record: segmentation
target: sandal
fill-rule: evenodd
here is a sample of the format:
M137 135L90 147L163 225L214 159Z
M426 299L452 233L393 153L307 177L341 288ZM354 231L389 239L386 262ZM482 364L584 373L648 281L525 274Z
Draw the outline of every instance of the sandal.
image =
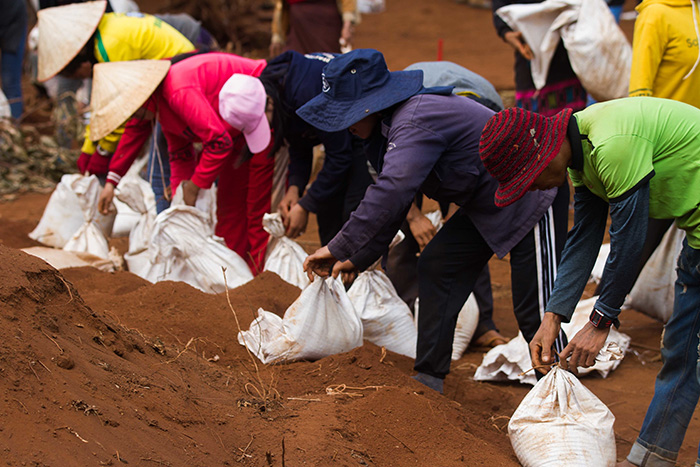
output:
M498 331L494 330L490 330L477 338L472 340L469 347L476 348L491 349L491 348L508 343L510 340L501 335Z

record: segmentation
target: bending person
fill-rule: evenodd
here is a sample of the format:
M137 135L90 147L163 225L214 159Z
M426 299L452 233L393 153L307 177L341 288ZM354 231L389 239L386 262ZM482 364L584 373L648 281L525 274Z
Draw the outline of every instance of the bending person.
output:
M458 313L470 293L479 274L494 253L501 257L511 253L514 311L520 327L527 339L531 339L540 323L540 307L548 294L548 287L537 270L538 258L547 260L540 264L555 267L554 241L541 245L535 242L535 230L544 229L539 237L554 239L553 222L566 222L566 206L551 224L552 205L558 190L530 194L510 209L497 209L492 202L497 182L487 174L478 156L478 141L483 127L494 112L472 100L451 94L452 87L424 88L422 71L389 72L381 52L359 49L336 58L325 67L323 92L299 110L298 114L309 123L326 131L338 131L347 128L360 138L368 138L369 158L378 173L377 182L369 188L358 208L331 242L307 258L304 267L307 272L326 275L367 268L383 254L404 220L414 198L419 191L440 202L451 202L461 206L425 248L419 259L419 294L421 305L419 319L416 363L417 379L435 390L442 391L443 381L449 371L452 342ZM553 271L548 267L543 273L551 277Z

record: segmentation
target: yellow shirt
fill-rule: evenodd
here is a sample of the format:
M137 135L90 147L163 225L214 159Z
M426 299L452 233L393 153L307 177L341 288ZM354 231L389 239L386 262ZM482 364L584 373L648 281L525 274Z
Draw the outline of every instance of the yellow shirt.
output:
M698 43L690 0L644 0L637 8L639 15L635 23L633 42L633 56L629 90L629 96L648 96L666 98L683 102L700 108L700 64L688 77L683 79L691 70L698 59ZM696 10L696 16L700 17L700 12Z
M173 27L154 16L141 13L129 13L125 14L107 13L103 17L98 26L96 34L94 54L98 62L123 61L146 59L158 59L169 58L182 53L186 53L194 50L193 44ZM118 129L98 142L102 148L113 153L124 130L123 125ZM85 140L81 151L92 154L95 150L95 144L89 139L89 126L85 134Z

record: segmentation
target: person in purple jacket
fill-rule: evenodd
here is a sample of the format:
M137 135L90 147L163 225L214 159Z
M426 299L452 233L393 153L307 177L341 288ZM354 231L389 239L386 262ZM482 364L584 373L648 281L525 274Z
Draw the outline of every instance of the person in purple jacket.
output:
M296 114L312 125L327 132L349 129L352 134L367 140L368 157L378 174L377 182L369 187L359 206L338 234L326 245L307 258L303 266L311 278L313 272L325 277L356 269L364 270L386 251L418 192L438 201L455 203L461 207L445 224L421 253L418 267L420 308L415 368L417 380L442 393L444 377L449 373L452 343L458 313L472 290L477 277L494 253L501 258L510 253L514 312L526 340L531 340L538 328L553 282L558 258L565 242L568 211L568 186L526 194L521 200L504 209L496 207L493 201L498 182L489 175L480 160L479 145L481 131L494 112L471 99L451 94L452 87L424 88L422 70L390 72L381 53L371 49L357 49L334 59L324 68L322 92L298 110ZM561 350L566 344L566 335L560 334L557 345Z

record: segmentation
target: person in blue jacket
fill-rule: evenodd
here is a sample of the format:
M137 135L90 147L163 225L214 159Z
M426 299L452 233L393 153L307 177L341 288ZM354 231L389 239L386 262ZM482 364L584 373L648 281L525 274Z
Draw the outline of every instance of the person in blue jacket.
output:
M451 94L452 87L424 88L421 70L389 72L382 53L371 49L358 49L333 59L323 70L322 92L297 111L305 121L326 132L348 129L356 136L369 140L369 158L378 174L376 183L368 188L359 206L338 234L326 245L307 258L303 266L311 278L313 273L323 276L369 267L384 253L405 217L418 191L437 201L456 203L460 208L445 224L421 253L419 263L419 288L420 308L415 368L417 380L440 392L450 366L451 349L457 316L482 270L494 253L501 258L510 252L514 311L520 328L527 339L531 339L538 328L556 267L557 254L564 244L569 201L553 206L558 189L530 193L505 210L496 207L492 198L499 183L488 174L479 157L479 141L482 129L494 112L473 100ZM562 226L564 234L558 236L554 224ZM559 343L562 349L567 340L562 333Z

